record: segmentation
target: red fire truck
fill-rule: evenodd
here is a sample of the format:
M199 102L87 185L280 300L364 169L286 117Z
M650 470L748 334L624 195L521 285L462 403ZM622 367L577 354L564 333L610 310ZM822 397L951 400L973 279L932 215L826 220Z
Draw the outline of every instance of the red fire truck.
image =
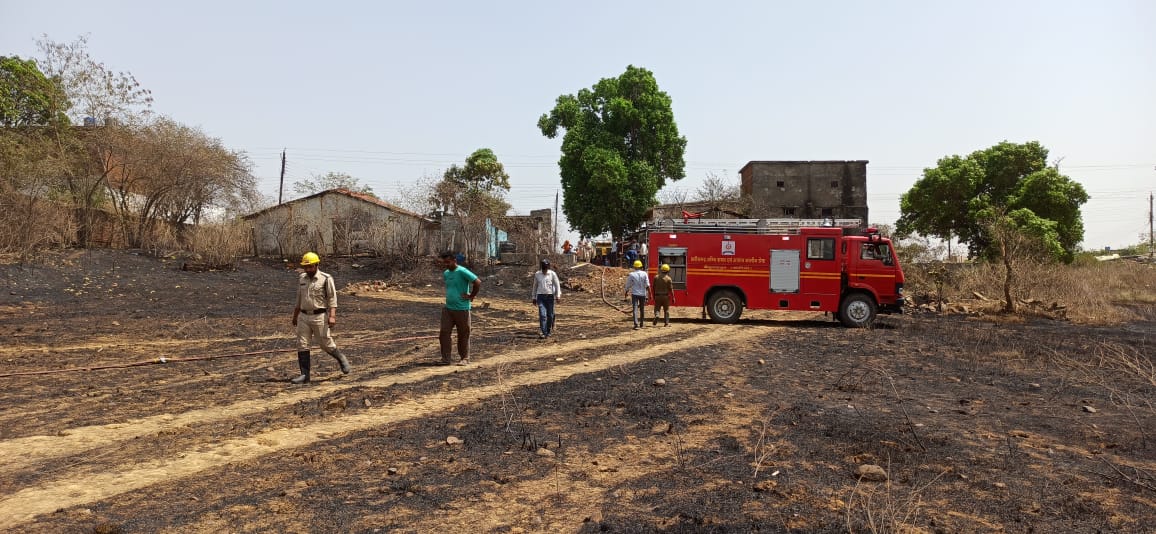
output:
M744 307L751 309L830 312L847 327L866 327L872 324L878 313L902 313L904 276L889 239L881 237L873 227L861 231L858 219L797 220L793 219L686 219L657 221L647 229L651 259L647 268L653 278L662 263L669 265L674 287L674 305L682 307L702 307L716 323L733 323L738 321Z

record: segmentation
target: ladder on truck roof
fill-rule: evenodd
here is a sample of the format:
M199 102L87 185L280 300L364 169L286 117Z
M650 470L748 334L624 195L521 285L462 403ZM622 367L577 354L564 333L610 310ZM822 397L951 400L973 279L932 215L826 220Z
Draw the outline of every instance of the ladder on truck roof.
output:
M861 219L807 219L774 218L770 219L663 219L655 221L650 230L663 232L686 233L723 233L746 234L798 234L801 228L826 227L831 228L856 229L861 227Z

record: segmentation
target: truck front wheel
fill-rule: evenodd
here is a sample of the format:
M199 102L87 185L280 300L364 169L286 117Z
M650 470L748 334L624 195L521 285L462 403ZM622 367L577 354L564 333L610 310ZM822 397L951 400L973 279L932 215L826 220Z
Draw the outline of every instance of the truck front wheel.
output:
M871 326L876 317L877 311L877 307L873 299L868 295L861 293L852 293L844 298L840 306L839 312L837 316L844 326L851 328L866 328Z
M712 321L716 323L729 324L735 323L739 320L742 310L742 302L738 295L734 292L729 290L721 290L713 293L709 299L707 305L707 310Z

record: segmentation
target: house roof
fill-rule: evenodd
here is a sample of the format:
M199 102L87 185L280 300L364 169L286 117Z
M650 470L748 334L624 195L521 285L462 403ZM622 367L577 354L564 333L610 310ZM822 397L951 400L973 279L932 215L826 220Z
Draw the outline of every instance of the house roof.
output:
M314 194L289 201L279 205L269 207L243 217L245 219L251 219L285 206L296 203L331 194L336 194L345 196L380 207L385 208L393 212L420 219L429 222L433 222L428 218L367 194L356 192L343 188L336 188L323 191Z
M653 219L657 210L667 211L681 211L683 210L692 212L701 211L716 211L729 214L738 217L743 217L743 215L733 209L738 203L735 201L719 200L721 201L690 201L682 203L664 204L653 206L647 210L644 216L647 220Z
M740 173L748 167L756 164L771 165L788 165L811 164L842 164L846 163L863 164L868 164L869 160L783 160L779 161L771 160L755 160L747 162L740 170Z

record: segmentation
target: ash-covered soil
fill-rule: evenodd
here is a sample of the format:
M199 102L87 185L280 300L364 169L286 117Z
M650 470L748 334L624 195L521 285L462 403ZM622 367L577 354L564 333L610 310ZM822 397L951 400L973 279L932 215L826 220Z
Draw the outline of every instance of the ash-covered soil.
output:
M1151 321L1111 327L926 315L885 317L873 330L845 330L821 315L748 312L737 326L709 325L696 309L677 309L672 326L631 330L629 319L602 302L600 272L562 273L568 285L595 291L564 294L555 338L538 340L526 268L480 269L485 282L474 317L473 365L435 366L441 291L437 268L394 275L363 259L322 264L342 289L335 338L355 364L354 373L342 376L330 357L314 352L315 382L301 387L287 382L297 372L289 317L296 273L277 261L247 261L231 272L185 272L179 264L125 252L91 251L63 255L43 266L0 266L0 330L8 341L0 351L0 434L0 530L19 532L536 532L1151 532L1156 520L1156 326ZM607 281L610 303L622 306L616 270ZM133 363L136 367L83 370ZM881 480L856 474L863 467Z

